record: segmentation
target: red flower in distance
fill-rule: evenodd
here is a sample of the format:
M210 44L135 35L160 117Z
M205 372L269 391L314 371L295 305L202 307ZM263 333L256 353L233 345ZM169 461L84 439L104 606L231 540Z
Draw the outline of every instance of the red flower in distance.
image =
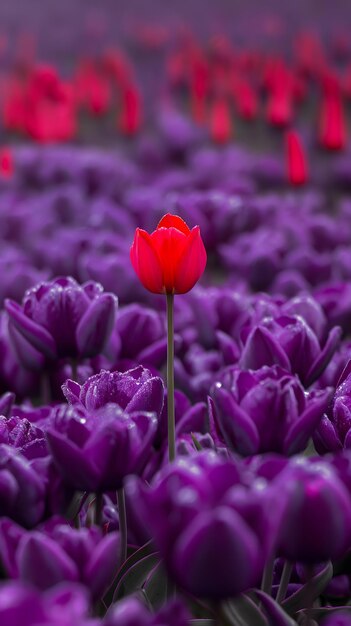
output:
M285 135L286 154L287 176L290 184L296 186L306 184L308 177L308 166L306 157L302 143L298 133L296 131L290 130Z
M200 229L198 225L191 230L179 216L166 214L159 223L156 229L151 235L142 229L137 228L130 253L132 265L143 286L151 292L161 294L181 294L190 291L202 275L206 265L207 258L206 251L200 233Z

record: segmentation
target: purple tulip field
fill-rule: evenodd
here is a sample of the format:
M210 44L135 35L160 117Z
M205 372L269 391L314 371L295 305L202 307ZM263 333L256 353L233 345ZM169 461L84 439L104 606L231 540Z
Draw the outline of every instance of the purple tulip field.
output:
M347 1L257 0L120 1L64 0L0 1L0 626L351 626L351 137L351 5Z

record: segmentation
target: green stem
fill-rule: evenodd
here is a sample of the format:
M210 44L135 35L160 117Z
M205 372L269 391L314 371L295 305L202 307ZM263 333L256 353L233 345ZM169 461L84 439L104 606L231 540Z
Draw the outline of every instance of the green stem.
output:
M285 561L280 582L276 598L276 602L281 603L284 601L288 587L288 586L293 568L293 564L289 561Z
M126 560L127 556L127 521L125 501L125 495L123 487L117 490L117 498L119 521L120 544L119 551L119 567L121 567Z
M265 566L263 574L261 587L262 591L268 594L268 595L272 595L271 594L273 579L273 575L274 563L275 559L273 555L267 562Z
M77 381L78 377L78 364L77 360L73 359L71 361L71 373L72 379L73 381Z
M167 294L166 299L167 297L167 397L168 419L168 437L169 459L170 462L174 461L176 455L175 436L175 421L174 398L174 319L173 321L174 313L174 294Z
M103 494L99 493L96 493L95 502L95 525L97 526L101 526L102 517L103 503Z
M50 378L48 372L44 370L42 373L41 378L40 384L41 390L40 388L41 394L41 402L44 406L45 405L49 404L51 401L51 391Z

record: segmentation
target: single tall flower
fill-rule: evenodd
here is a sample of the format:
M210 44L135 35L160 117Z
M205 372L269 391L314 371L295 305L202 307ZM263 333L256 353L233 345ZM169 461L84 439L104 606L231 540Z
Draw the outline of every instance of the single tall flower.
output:
M191 231L183 220L178 216L166 214L159 223L156 229L151 235L142 229L137 228L130 254L133 267L141 282L145 288L154 293L163 294L173 294L186 293L192 289L203 273L206 265L207 256L200 233L200 228L196 225Z
M169 460L175 460L175 430L174 395L174 294L184 294L191 290L204 272L207 258L206 251L200 233L200 228L196 225L191 231L183 220L178 216L166 214L159 223L156 229L151 235L139 228L136 231L130 253L131 261L135 271L144 287L153 293L166 294L167 298L167 384Z

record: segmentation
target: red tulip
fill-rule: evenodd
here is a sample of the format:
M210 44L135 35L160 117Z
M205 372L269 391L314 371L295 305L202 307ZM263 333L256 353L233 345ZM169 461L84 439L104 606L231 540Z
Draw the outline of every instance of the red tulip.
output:
M11 178L13 174L14 168L12 152L9 148L5 147L5 148L0 149L0 176L3 178Z
M142 103L140 94L137 88L130 83L123 86L121 97L121 109L118 124L122 134L130 136L136 134L141 126L142 120Z
M232 127L231 114L229 104L226 98L220 97L214 101L212 108L210 120L210 130L212 139L217 143L225 143L230 140L232 133Z
M287 175L290 184L296 186L305 184L308 178L308 172L307 161L305 156L304 149L299 136L297 132L293 131L288 131L285 138L286 146Z
M273 126L282 128L290 123L293 117L293 101L290 87L284 86L283 87L275 90L271 93L269 99L268 99L266 115L268 122Z
M322 146L323 147L329 150L341 150L346 147L347 139L347 132L346 123L343 105L340 95L336 94L335 95L325 97L322 103L319 124L319 141Z
M248 121L254 120L257 116L258 112L258 96L256 92L249 82L244 80L239 79L233 91L234 100L238 111L240 116L244 119Z
M164 294L174 294L185 293L192 289L203 273L206 265L207 256L203 242L201 238L199 226L195 226L191 231L183 220L178 216L166 214L159 223L156 229L151 235L139 228L136 231L130 253L131 261L135 271L144 287L153 293Z

